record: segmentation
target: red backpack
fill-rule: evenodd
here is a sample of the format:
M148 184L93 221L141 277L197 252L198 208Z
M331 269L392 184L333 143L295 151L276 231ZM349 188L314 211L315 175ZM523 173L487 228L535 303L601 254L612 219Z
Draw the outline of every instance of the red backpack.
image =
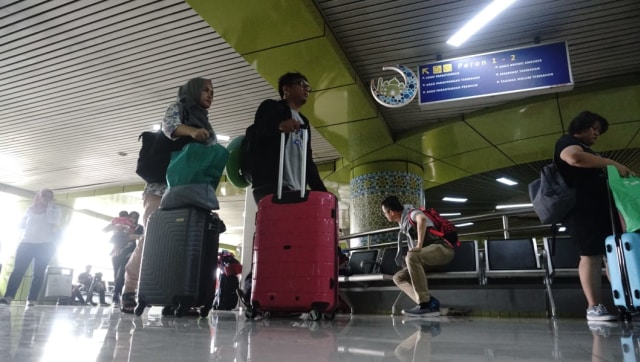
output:
M431 234L441 238L445 240L451 247L458 246L462 243L458 240L458 235L455 226L452 222L445 218L440 215L435 209L431 208L419 207L421 208L417 208L424 213L433 223L435 227L429 227L428 230ZM409 220L412 225L416 226L415 222L409 217Z

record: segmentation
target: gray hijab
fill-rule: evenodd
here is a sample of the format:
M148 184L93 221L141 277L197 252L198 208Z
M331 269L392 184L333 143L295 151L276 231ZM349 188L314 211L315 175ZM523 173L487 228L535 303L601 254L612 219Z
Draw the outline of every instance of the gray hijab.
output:
M178 95L178 106L181 120L184 124L198 128L203 128L210 132L211 136L211 139L215 140L216 136L208 119L208 110L200 105L200 95L205 85L209 80L200 77L191 79L185 84L179 88Z

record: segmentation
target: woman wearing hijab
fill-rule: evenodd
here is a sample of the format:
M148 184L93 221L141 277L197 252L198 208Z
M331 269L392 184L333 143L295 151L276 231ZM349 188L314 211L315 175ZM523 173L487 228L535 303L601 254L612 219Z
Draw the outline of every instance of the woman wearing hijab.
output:
M212 105L213 91L211 80L202 78L193 78L179 89L177 102L170 104L165 114L162 124L162 132L173 141L189 142L194 140L209 145L216 142L216 137L208 118L208 109ZM125 268L125 283L121 299L121 311L127 313L133 313L136 305L135 292L137 288L144 238L141 238L129 260ZM148 183L143 192L143 225L146 232L148 219L152 212L159 208L160 202L167 188L166 183ZM119 296L114 296L114 303L119 303Z
M44 280L46 269L56 250L56 244L61 218L61 209L55 204L53 192L49 189L42 189L36 193L33 203L26 211L20 225L24 229L22 239L17 249L15 257L15 265L9 279L4 297L0 299L0 304L10 304L13 299L32 260L34 261L33 276L27 301L27 306L34 306Z

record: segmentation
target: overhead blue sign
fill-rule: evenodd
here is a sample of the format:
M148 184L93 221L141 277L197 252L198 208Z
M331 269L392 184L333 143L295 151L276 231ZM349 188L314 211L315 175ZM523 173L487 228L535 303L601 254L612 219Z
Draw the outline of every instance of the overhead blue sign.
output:
M484 97L496 97L492 101L503 99L510 100L538 94L553 93L570 90L574 87L566 41L476 55L446 60L419 66L419 103L422 109L438 109L452 106L446 102L459 101L461 106L485 103Z

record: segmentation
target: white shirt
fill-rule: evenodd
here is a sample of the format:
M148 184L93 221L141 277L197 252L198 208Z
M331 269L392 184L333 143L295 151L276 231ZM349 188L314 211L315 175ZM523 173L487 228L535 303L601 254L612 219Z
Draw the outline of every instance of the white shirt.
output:
M303 129L299 129L289 134L288 139L285 145L284 170L283 173L283 186L292 190L297 190L306 189L306 185L301 185L301 175L302 155L303 147L307 147L303 143ZM299 112L292 109L291 111L293 119L297 121L300 125L304 124Z

